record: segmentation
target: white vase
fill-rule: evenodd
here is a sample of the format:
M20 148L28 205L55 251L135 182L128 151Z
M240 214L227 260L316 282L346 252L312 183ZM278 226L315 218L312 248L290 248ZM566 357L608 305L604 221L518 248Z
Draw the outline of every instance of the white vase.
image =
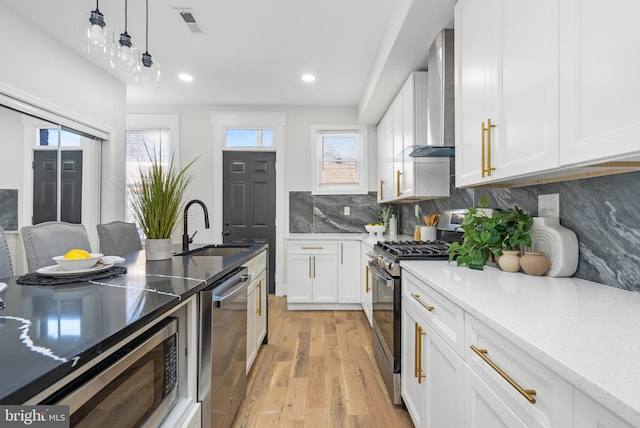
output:
M164 260L172 258L172 239L146 239L145 244L146 260Z

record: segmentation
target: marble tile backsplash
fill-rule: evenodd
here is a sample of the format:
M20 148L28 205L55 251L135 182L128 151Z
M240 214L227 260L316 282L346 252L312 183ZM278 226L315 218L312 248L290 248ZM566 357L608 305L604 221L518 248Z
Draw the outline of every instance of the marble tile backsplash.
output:
M368 223L374 223L378 221L378 214L381 207L377 202L377 196L375 192L370 192L366 195L313 195L309 192L291 191L289 195L289 233L365 233L364 225ZM344 215L344 207L349 207L351 215Z
M640 291L640 199L638 195L640 188L640 172L513 188L455 189L452 176L451 198L419 202L420 220L424 214L440 212L446 209L464 208L476 205L480 196L488 195L491 208L501 208L517 205L524 209L530 216L537 216L538 195L559 193L560 205L560 223L576 233L579 243L579 266L574 276L615 287L636 291ZM418 220L415 216L415 203L399 204L399 233L412 234Z

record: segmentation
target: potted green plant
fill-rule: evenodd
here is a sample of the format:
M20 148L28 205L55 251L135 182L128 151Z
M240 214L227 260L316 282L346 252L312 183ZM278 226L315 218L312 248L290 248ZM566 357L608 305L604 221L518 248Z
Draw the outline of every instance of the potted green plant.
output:
M388 227L389 225L389 221L391 217L393 209L392 205L387 205L382 208L381 209L379 213L379 223L383 225Z
M501 211L497 211L496 215L498 219L498 227L501 238L499 252L498 264L502 270L513 272L517 272L520 268L520 252L522 247L529 247L531 244L531 238L528 231L534 220L516 205Z
M532 219L520 208L516 206L502 210L492 210L486 209L489 202L484 194L478 201L479 208L470 207L462 222L463 236L462 244L452 243L449 249L450 255L450 260L456 259L458 265L465 265L473 269L482 269L492 255L496 257L501 256L504 251L518 249L522 246L530 246L531 239L527 232L532 223Z
M172 242L171 237L179 218L182 209L185 190L192 177L186 172L196 160L196 158L179 171L174 168L174 159L173 154L168 166L163 165L155 154L148 153L151 163L148 167L140 166L139 184L132 190L131 211L146 237L145 244L146 256L148 260L162 260L171 258L172 250Z

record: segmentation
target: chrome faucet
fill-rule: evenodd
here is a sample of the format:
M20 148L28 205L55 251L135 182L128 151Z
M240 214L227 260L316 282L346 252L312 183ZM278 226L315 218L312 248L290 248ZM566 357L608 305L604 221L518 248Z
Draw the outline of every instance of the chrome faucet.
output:
M182 251L189 251L189 244L193 242L193 237L196 235L197 231L189 238L188 231L188 211L191 205L195 204L199 204L203 208L204 214L205 226L208 230L209 226L208 210L205 204L200 200L195 199L188 202L185 207L184 212L183 223L184 231L183 229L182 247Z

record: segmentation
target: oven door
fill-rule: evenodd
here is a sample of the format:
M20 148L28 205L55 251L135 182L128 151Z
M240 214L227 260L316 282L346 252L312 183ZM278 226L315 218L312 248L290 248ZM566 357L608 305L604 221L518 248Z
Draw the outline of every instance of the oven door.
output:
M400 351L401 341L400 333L401 323L400 318L401 310L400 306L401 300L400 278L395 278L390 275L380 267L371 261L369 267L371 273L372 279L373 313L373 329L381 344L388 361L395 373L400 372Z
M157 426L166 415L177 398L177 319L168 318L131 345L127 353L114 361L109 359L96 367L95 371L90 372L88 380L55 404L69 405L71 427L108 426L118 427L149 426Z

